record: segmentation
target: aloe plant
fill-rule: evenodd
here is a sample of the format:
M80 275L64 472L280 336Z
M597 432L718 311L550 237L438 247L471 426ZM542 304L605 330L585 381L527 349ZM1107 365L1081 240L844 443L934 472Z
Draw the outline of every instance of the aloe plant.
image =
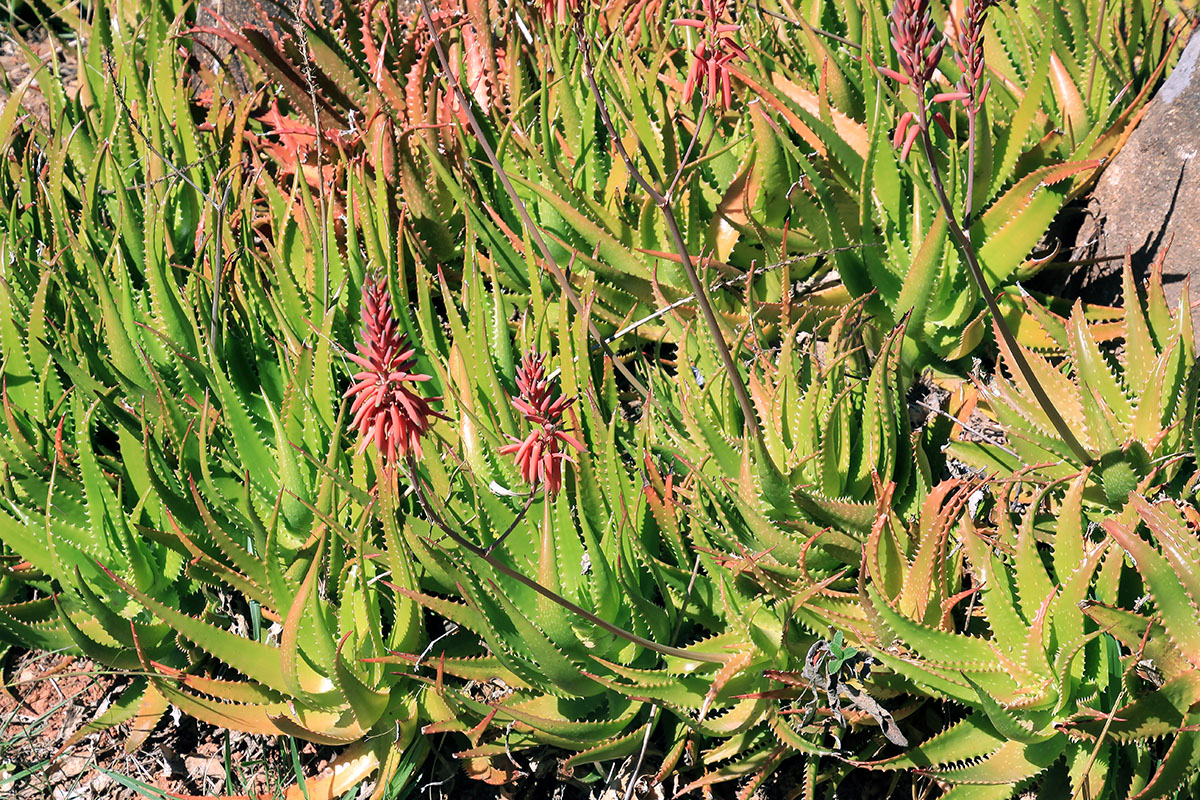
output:
M189 119L168 123L167 107L187 108L188 92L171 26L158 14L134 37L126 6L99 7L97 32L80 58L89 67L79 99L69 101L50 75L42 83L58 123L45 130L17 117L19 96L4 107L5 141L14 166L2 178L13 190L0 232L4 269L0 299L5 425L0 439L5 475L0 534L7 555L3 637L20 645L78 652L105 666L136 674L129 691L78 735L133 720L129 747L142 742L170 705L220 726L350 746L328 786L349 786L374 771L385 787L417 731L415 696L406 679L369 660L397 647L417 647L424 633L416 603L374 586L383 577L405 586L407 561L394 547L386 561L375 543L387 540L376 502L360 488L377 467L350 447L349 421L341 400L358 287L366 280L362 250L346 262L317 227L312 197L285 197L271 181L258 181L259 195L228 202L245 176L220 166L217 133L231 123L233 109L214 108L211 133ZM48 159L47 190L31 196L19 179L39 159ZM272 249L249 247L265 204ZM356 230L375 237L374 218Z
M1 116L6 156L4 224L0 224L0 335L5 423L0 438L5 480L0 521L7 573L3 639L18 645L81 652L112 668L138 669L137 644L147 656L181 664L170 630L144 614L105 577L109 570L173 606L194 603L194 588L184 574L186 559L145 533L166 527L165 509L147 479L148 459L190 459L196 450L178 423L179 396L196 388L186 363L171 349L172 338L187 333L171 326L181 300L168 278L170 254L193 254L208 167L202 164L169 183L163 157L198 162L203 138L190 121L170 126L164 105L187 102L171 46L171 21L160 13L134 37L127 6L97 6L98 31L88 51L76 50L82 73L79 97L68 97L60 64L45 65L16 38L34 73L8 98ZM106 717L111 723L142 714L132 731L131 743L143 740L167 706L164 698L140 678ZM18 112L36 74L52 122L45 127ZM144 446L140 419L151 419L161 438L154 446ZM130 125L130 102L148 108ZM157 63L157 81L150 80L149 63Z
M1097 465L1097 479L1086 495L1091 502L1123 505L1130 490L1149 491L1173 485L1177 490L1193 478L1193 426L1196 404L1195 348L1190 308L1184 300L1173 312L1163 297L1161 265L1153 270L1144 293L1137 289L1128 261L1124 269L1124 307L1120 320L1088 324L1078 303L1064 320L1030 297L1025 298L1027 319L1049 347L1045 354L1020 346L1037 379L1055 399L1055 405ZM1008 448L980 441L951 443L948 452L972 464L1009 474L1036 464L1039 475L1062 478L1083 467L1077 455L1065 445L1041 408L1031 401L1027 379L1013 365L1012 352L1004 347L996 375L979 389L987 411L1005 429ZM1115 352L1110 343L1119 338L1124 346Z
M1196 534L1194 509L1167 502L1152 503L1134 493L1129 498L1133 514L1105 521L1104 528L1113 541L1129 556L1141 576L1146 594L1131 612L1113 604L1091 603L1084 606L1084 612L1122 644L1126 681L1121 700L1106 716L1081 715L1071 721L1066 732L1082 736L1097 749L1142 742L1156 757L1131 780L1125 796L1138 798L1173 797L1196 789L1200 742L1197 738L1198 659L1196 635L1198 616L1194 598L1197 587L1196 558L1200 544ZM1136 613L1148 601L1153 613ZM1138 530L1142 526L1150 536L1148 541Z
M908 335L935 357L955 359L973 350L986 334L979 303L935 213L936 201L927 179L890 152L892 122L912 104L879 84L875 65L890 64L883 13L870 3L836 16L821 3L801 13L783 2L769 15L741 15L736 33L723 4L710 7L712 64L719 62L721 115L693 112L685 91L691 64L708 64L695 36L707 36L683 4L667 15L691 22L663 30L635 24L625 6L586 16L587 36L610 37L592 72L623 133L637 133L637 169L665 185L680 164L692 164L677 187L679 224L689 251L709 269L734 277L753 267L749 296L759 316L778 314L782 287L828 269L816 254L829 251L850 295L878 292L874 308L894 320L911 311ZM572 263L572 276L597 275L594 315L609 333L636 322L640 337L662 338L654 308L694 296L669 235L640 204L638 188L594 121L597 111L577 44L553 12L519 22L513 13L487 23L478 4L436 7L434 25L450 46L450 67L537 223L548 232L554 259ZM988 278L1000 287L1038 268L1028 256L1063 203L1081 190L1122 141L1175 52L1164 10L1138 7L1125 12L1098 1L1052 14L997 8L972 36L979 64L987 54L990 111L963 115L975 170L949 188L962 201L966 183L974 187L967 213ZM522 296L534 291L524 261L544 254L527 251L518 211L498 188L495 177L470 159L478 144L449 130L465 111L444 85L428 81L435 63L426 22L344 2L333 22L349 44L335 42L328 19L306 17L285 24L291 39L249 28L217 30L286 89L291 116L327 136L349 129L352 147L368 154L403 195L407 218L436 257L456 262L465 251L451 244L461 237L477 242L498 264L506 288ZM747 320L737 302L719 302L730 326ZM1128 36L1116 39L1107 19L1129 16ZM756 46L727 58L715 51L718 42ZM950 81L963 71L947 51L939 61ZM940 138L936 143L960 162L958 141ZM519 26L536 25L539 37L527 41ZM798 46L778 34L781 29L799 33ZM447 160L446 149L468 156ZM961 126L955 113L946 128Z
M769 547L777 536L794 542L775 556L791 562L802 543L826 526L834 526L830 535L866 536L876 512L872 482L875 475L898 484L893 499L901 511L918 509L931 481L923 443L913 434L904 400L907 389L901 364L903 326L879 341L873 359L865 351L866 342L876 339L859 306L849 308L817 338L800 342L794 331L770 358L757 358L748 383L758 419L762 420L763 445L740 433L730 390L711 344L690 325L679 334L685 345L679 356L680 375L671 380L665 376L653 385L655 395L666 399L658 440L667 453L701 475L722 502L749 503L763 507L758 547Z
M423 651L397 652L385 660L406 667L426 685L420 700L428 731L465 734L469 747L458 752L474 773L499 777L507 771L508 755L545 743L567 749L570 768L635 755L652 734L669 755L655 768L661 779L675 770L686 747L706 749L696 787L752 775L761 784L792 752L831 753L822 715L798 725L779 701L799 696L786 682L800 673L819 637L787 622L806 598L806 576L791 564L823 517L848 516L869 527L852 503L814 502L813 522L792 524L774 517L773 501L798 509L768 452L754 450L755 437L745 433L741 455L724 438L723 422L692 417L720 397L728 413L737 407L719 385L724 374L711 347L696 365L714 376L698 397L685 396L685 430L703 431L726 473L693 463L671 434L651 445L633 422L623 419L612 366L590 352L586 320L567 317L562 300L521 313L515 335L504 322L511 316L507 297L478 270L468 276L460 299L446 308L450 332L434 365L459 434L451 471L434 460L411 461L394 488L381 483L381 496L409 484L422 513L404 518L402 534L421 566L420 589L395 589L453 623L450 634ZM764 404L779 405L802 379L814 405L829 409L824 440L805 443L859 461L893 452L900 425L892 380L902 334L891 336L863 398L848 385L839 410L836 385L818 383L855 365L853 320L846 319L845 349L823 377L812 353L786 360L778 389L753 388ZM814 708L832 703L890 725L887 708L832 678ZM859 403L878 404L873 439L834 442ZM486 675L500 680L501 693L482 699L470 682ZM551 464L532 454L560 434L563 451L544 450ZM865 528L837 538L852 553ZM768 448L786 447L779 438L793 433L768 432ZM430 346L442 339L438 327L422 332ZM520 358L521 352L546 352L556 340L558 353ZM671 396L657 384L651 390L665 401ZM746 472L760 469L765 486Z
M905 0L895 18L903 63L893 60L881 4L768 3L762 15L718 1L658 8L675 25L645 25L642 4L543 3L534 8L441 3L413 17L383 5L342 2L257 28L209 28L234 44L256 85L277 84L277 96L232 95L222 72L189 82L183 11L101 2L77 42L83 89L70 99L53 64L37 73L52 119L44 128L20 112L21 86L0 110L5 212L0 218L0 548L0 640L74 652L136 675L127 693L83 733L131 720L133 747L170 706L226 727L347 747L318 790L332 795L371 775L380 794L426 755L424 735L442 734L473 777L509 781L512 755L550 744L583 783L622 758L690 793L734 783L747 798L796 756L810 797L842 791L862 770L925 772L960 796L1164 794L1190 786L1195 769L1191 509L1148 497L1187 498L1194 487L1195 358L1189 309L1169 310L1157 274L1143 298L1128 271L1121 315L1022 296L1013 284L1039 267L1028 255L1063 202L1078 194L1124 137L1174 53L1167 12L1157 6L1087 0L1065 8L937 8ZM914 430L906 407L916 365L935 363L947 375L984 340L987 287L999 287L1000 366L979 407L1008 432L1003 447L957 437L941 456L945 426ZM1030 375L1044 383L1081 447L1075 449L1034 398ZM933 481L957 459L1001 475L1000 481ZM914 47L934 24L955 33L951 46ZM919 79L922 92L896 92L890 81Z
M1096 32L1088 26L1105 24L1114 10L1102 2L1045 12L999 6L983 15L990 2L956 4L948 17L939 10L927 19L935 34L924 43L937 75L933 97L953 102L932 134L949 197L961 214L992 288L1001 288L1039 268L1029 255L1061 204L1087 187L1101 163L1119 146L1175 52L1166 17L1153 8L1134 12L1130 39L1098 45L1111 31ZM804 50L763 48L749 51L758 71L748 83L825 157L806 170L821 208L859 209L857 214L842 214L822 246L877 240L886 247L844 251L836 259L847 289L858 296L875 289L893 317L912 311L910 333L941 358L956 358L973 349L986 332L959 248L953 248L938 213L937 181L927 172L904 162L917 130L906 125L928 100L906 91L895 92L878 78L898 75L882 9L871 3L838 15L822 3L803 11L783 3L768 25L787 19L808 45ZM953 34L957 48L943 48L937 26ZM1131 47L1142 52L1145 60L1128 59ZM888 141L895 124L895 155ZM963 107L964 89L975 93Z
M886 771L920 769L948 786L947 797L991 798L1063 796L1124 797L1130 783L1141 785L1170 759L1143 752L1158 717L1132 706L1118 709L1125 695L1126 665L1106 635L1112 628L1107 617L1091 611L1121 596L1122 554L1096 538L1083 496L1089 475L1074 477L1063 495L1054 484L1042 484L1024 514L1010 515L1011 490L996 497L995 528L981 528L965 508L980 485L955 481L934 487L918 520L908 524L887 509L888 487L881 487L879 517L865 549L864 579L859 582L860 606L829 590L807 612L835 624L880 663L872 678L885 687L940 699L952 709L952 722L899 756L863 759L862 767ZM1096 733L1109 718L1122 730L1142 732L1120 738ZM1100 518L1110 532L1123 524L1117 517ZM1132 626L1125 624L1117 635L1126 638ZM1078 725L1094 734L1079 736Z

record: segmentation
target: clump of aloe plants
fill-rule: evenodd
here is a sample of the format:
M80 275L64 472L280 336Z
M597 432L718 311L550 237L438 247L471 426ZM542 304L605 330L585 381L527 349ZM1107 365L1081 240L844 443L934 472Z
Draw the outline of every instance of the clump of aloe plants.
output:
M224 39L239 70L214 69L187 46L192 12L119 1L78 22L79 96L34 56L51 124L21 111L22 84L0 110L5 212L0 218L0 638L11 646L71 651L131 677L124 694L80 734L123 725L133 748L173 709L231 729L343 747L330 772L298 785L292 795L390 797L407 780L479 779L520 793L547 771L598 796L612 789L747 798L771 785L810 799L894 791L958 798L1171 796L1196 787L1196 369L1190 306L1168 307L1157 270L1143 290L1127 264L1123 307L1106 310L1026 293L1016 284L1042 266L1032 251L1063 204L1079 195L1117 147L1172 60L1180 22L1160 6L1097 0L1047 10L989 2L808 5L727 1L503 4L422 0L419 8L344 0L256 24L211 20L190 34Z

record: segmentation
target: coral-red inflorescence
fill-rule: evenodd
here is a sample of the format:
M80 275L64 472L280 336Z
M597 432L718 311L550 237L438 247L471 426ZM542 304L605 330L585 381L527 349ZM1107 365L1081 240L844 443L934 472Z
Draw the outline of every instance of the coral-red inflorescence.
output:
M724 110L728 110L732 103L732 89L729 62L735 59L746 60L745 50L730 36L741 28L737 25L720 22L729 0L703 0L702 19L676 19L671 22L677 26L699 29L703 37L693 50L692 61L684 89L684 101L691 98L697 87L701 87L706 103L714 105L719 101Z
M969 112L977 112L983 106L991 80L983 80L983 74L985 67L983 35L986 12L995 4L996 0L968 0L961 22L955 21L956 36L954 58L961 72L956 92L935 96L934 100L960 100Z
M909 88L924 108L927 88L933 78L946 44L932 19L928 0L895 0L889 19L893 45L901 70L897 71L881 67L877 70L885 76ZM906 159L916 140L926 116L907 111L900 117L892 143L901 150L901 160ZM935 112L931 119L950 137L954 136L942 112ZM964 99L957 91L933 95L933 103Z
M362 339L358 345L359 355L347 354L362 370L353 376L353 384L343 396L352 399L352 426L358 430L361 440L357 452L362 453L373 442L386 462L393 463L408 456L421 457L420 439L430 428L434 417L447 418L430 407L441 397L425 398L413 391L414 385L430 380L431 376L412 371L416 365L416 350L409 346L406 334L401 332L393 311L386 280L373 275L364 283L362 305Z
M512 400L513 405L533 427L524 439L516 439L500 448L500 454L513 454L524 480L533 488L543 484L550 495L558 494L562 485L562 461L574 461L561 447L566 444L582 452L583 444L565 431L562 426L564 413L574 400L574 397L554 396L554 382L546 376L544 356L532 351L524 355L515 380L520 394Z

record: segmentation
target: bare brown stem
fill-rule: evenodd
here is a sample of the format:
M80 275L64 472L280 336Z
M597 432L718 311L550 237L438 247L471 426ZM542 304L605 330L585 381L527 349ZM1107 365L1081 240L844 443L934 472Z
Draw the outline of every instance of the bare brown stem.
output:
M968 110L968 150L966 170L966 182L963 217L963 225L968 232L972 226L973 202L974 192L977 124L978 108L973 107Z
M989 287L970 240L958 223L952 204L947 195L940 174L932 141L929 132L929 119L924 103L918 105L918 121L923 151L930 171L931 181L948 224L949 231L967 263L970 272L986 303L988 310L1018 369L1031 389L1037 402L1067 446L1084 465L1094 464L1094 459L1081 444L1050 399L1028 362L1001 312Z
M526 516L536 497L536 491L531 491L529 497L521 510L513 521L500 537L485 550L489 554L502 544Z
M614 146L632 178L646 193L659 209L707 326L743 414L745 423L758 441L762 442L761 427L737 365L729 348L705 288L697 272L675 216L670 190L665 194L656 189L635 165L615 128L606 102L596 80L586 32L581 14L576 17L574 28L577 41L582 55L584 71L605 128Z
M467 118L470 127L477 141L521 217L522 221L541 253L546 265L578 314L586 314L586 309L565 274L557 264L539 228L532 219L525 205L516 192L503 168L500 164L480 125L469 100L453 77L448 58L435 25L428 0L420 0L421 8L441 69L443 78L456 97ZM588 316L587 322L590 335L596 340L604 353L613 363L615 367L637 392L652 405L656 403L646 387L615 354L595 325Z
M707 115L708 109L707 103L703 108L700 117L697 121L691 139L665 194L667 198L673 199L675 190L690 161L691 155L699 137L700 132ZM714 125L702 150L706 150L716 132L716 126Z

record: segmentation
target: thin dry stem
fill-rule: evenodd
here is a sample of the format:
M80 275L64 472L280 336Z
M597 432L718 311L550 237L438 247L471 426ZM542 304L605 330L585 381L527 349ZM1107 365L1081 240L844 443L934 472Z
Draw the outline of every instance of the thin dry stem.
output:
M952 204L946 193L936 161L936 156L929 132L929 117L923 103L918 106L917 124L920 128L920 136L924 155L930 170L931 181L947 222L950 233L968 265L969 270L986 303L988 310L1018 369L1030 387L1037 402L1067 446L1085 466L1093 465L1094 459L1076 437L1051 400L1029 364L997 304L994 296L989 287L970 240L958 223Z
M614 625L548 589L538 582L511 568L491 555L488 550L469 541L444 521L429 502L414 459L409 457L408 462L409 478L419 504L429 520L444 532L455 544L487 562L491 567L507 577L517 581L550 601L588 621L615 636L658 653L706 663L725 664L726 658L660 644Z
M442 44L427 0L420 0L421 9L441 68L443 79L454 93L476 139L520 215L525 226L541 253L546 265L578 314L587 315L587 311L579 296L555 260L540 230L531 218L525 205L514 189L508 176L500 164L479 123L468 98L453 77L448 57ZM588 315L587 322L590 335L598 342L605 355L612 361L615 367L637 392L650 404L656 405L656 401L650 394L647 388L615 354Z
M646 193L659 209L685 272L694 296L711 335L744 417L744 421L759 442L764 441L761 427L739 370L727 343L704 286L697 272L675 216L670 190L665 194L656 189L635 165L613 124L607 104L597 83L582 15L578 15L574 26L583 61L584 71L604 125L614 146L632 178ZM703 118L696 123L698 130Z

